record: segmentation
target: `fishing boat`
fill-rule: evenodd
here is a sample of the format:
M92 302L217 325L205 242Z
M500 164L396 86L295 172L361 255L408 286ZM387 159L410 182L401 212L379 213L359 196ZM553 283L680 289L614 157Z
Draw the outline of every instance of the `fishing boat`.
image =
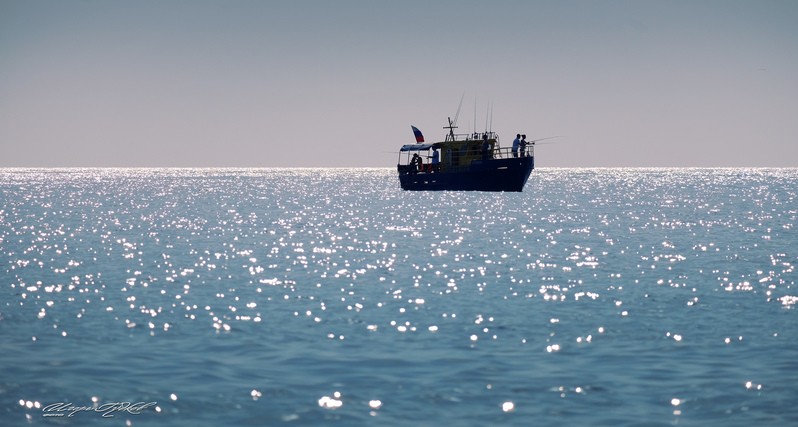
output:
M491 131L462 134L454 134L454 122L449 118L449 125L443 128L449 130L443 142L425 143L420 130L412 126L416 139L416 144L408 144L401 147L397 166L400 184L403 190L430 191L494 191L521 192L534 168L534 141L530 141L524 149L515 150L500 146L498 135Z

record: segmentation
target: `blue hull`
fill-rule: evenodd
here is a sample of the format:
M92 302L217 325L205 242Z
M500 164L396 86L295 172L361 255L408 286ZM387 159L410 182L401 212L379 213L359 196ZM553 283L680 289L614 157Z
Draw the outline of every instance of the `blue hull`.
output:
M474 160L470 166L450 171L435 172L431 173L410 171L406 168L399 167L399 176L401 188L405 190L422 191L496 191L521 192L531 172L534 168L534 157L518 158L493 159L485 160Z

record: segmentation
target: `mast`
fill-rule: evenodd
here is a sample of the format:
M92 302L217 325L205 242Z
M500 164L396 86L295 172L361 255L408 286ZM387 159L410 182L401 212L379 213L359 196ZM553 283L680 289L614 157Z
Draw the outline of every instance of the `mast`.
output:
M443 128L445 129L449 129L449 135L447 136L447 140L453 141L455 140L455 136L453 132L453 129L457 128L451 118L447 118L450 125Z

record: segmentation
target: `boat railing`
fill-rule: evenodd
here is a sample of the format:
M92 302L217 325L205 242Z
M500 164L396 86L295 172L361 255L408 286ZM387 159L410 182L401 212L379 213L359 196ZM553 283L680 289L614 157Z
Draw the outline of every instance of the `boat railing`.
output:
M483 141L486 135L488 140L493 141L495 147L491 150L493 153L492 158L532 157L534 156L534 142L527 143L523 156L519 147L517 151L517 155L512 155L512 148L504 148L500 147L498 135L494 132L482 132L484 133L474 132L476 133L464 134L448 134L445 141L463 142L478 141ZM473 150L469 150L469 154L474 154Z
M500 159L516 158L525 157L534 157L534 144L529 144L522 152L520 148L515 152L510 148L500 148L494 149L491 158Z
M487 134L488 139L498 141L498 135L494 132L473 132L475 133L461 134L448 134L446 137L446 141L482 141Z

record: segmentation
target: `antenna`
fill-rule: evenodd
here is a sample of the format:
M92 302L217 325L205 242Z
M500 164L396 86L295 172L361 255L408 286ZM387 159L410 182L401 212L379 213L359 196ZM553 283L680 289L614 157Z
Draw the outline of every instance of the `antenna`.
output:
M458 120L462 105L465 93L464 91L461 97L455 117L454 122L452 123L449 124L451 125L456 125L456 124Z
M491 100L490 105L490 123L489 132L493 133L492 132L492 128L493 110L493 104Z
M476 134L476 126L477 106L477 97L475 93L474 102L474 112L473 129L472 133L475 134Z
M488 130L488 123L490 107L490 99L486 108L486 118L484 132L487 132Z

